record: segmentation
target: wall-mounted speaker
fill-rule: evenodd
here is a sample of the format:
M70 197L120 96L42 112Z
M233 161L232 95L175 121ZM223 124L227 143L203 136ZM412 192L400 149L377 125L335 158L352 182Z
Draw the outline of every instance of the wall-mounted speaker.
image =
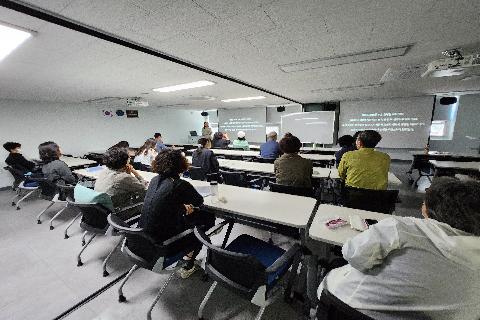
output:
M285 110L285 106L281 106L277 107L277 112L284 112Z
M201 116L205 117L209 115L208 112L203 111L201 114Z
M444 97L440 98L440 104L443 105L449 105L457 103L457 98L455 97Z

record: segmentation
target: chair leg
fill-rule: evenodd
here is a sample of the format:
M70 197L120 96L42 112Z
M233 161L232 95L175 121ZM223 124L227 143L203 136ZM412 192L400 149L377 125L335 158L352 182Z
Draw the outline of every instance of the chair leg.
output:
M88 246L96 236L96 234L93 234L91 238L88 241L83 247L77 256L77 266L82 266L83 264L82 260L81 259L81 255L83 252Z
M203 319L203 312L206 305L216 287L218 283L215 281L212 285L208 291L201 304L199 307L198 314L198 319Z
M81 241L82 248L85 244L85 238L88 233L88 231L85 231L82 236Z
M111 257L114 252L122 243L124 239L124 236L119 237L121 238L120 240L110 252L105 259L102 265L103 271L103 277L107 277L109 274L107 270L106 269L107 263L108 261Z
M73 224L82 214L80 213L78 214L77 215L73 220L72 218L72 220L67 226L65 229L64 235L64 239L68 239L69 238L68 231L68 230Z
M126 297L123 294L123 287L128 280L139 267L140 266L134 265L130 270L127 275L122 281L118 290L118 301L120 302L124 302L126 301Z
M58 211L50 220L50 230L53 230L54 229L53 224L53 220L57 218L62 212L66 210L67 207L65 205L65 207Z
M56 203L52 202L48 205L48 206L37 215L37 224L41 224L41 222L40 217L51 207Z
M12 198L11 203L12 206L15 206L16 204L16 199L20 197L21 196L20 189L17 189L16 191L16 195Z
M172 278L175 276L175 272L172 272L159 291L155 299L152 304L147 313L147 320L151 320L151 314L155 305L156 305L161 296L167 287Z
M261 319L266 308L266 306L262 306L264 307L261 307L255 318L255 320L259 320Z
M16 204L16 210L20 210L20 207L19 206L22 201L23 201L36 191L37 190L33 190L29 192L19 200Z

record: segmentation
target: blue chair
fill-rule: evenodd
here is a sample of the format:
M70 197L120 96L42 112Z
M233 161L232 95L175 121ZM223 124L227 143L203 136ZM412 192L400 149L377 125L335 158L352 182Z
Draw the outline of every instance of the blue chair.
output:
M244 234L236 238L224 249L214 246L204 232L195 227L195 235L207 248L207 256L205 264L205 271L214 281L198 309L198 318L203 320L203 312L206 305L217 285L220 284L246 298L261 308L254 319L260 320L267 306L272 303L279 292L277 284L292 265L292 270L297 270L301 255L301 247L297 243L287 251L281 248L251 236ZM291 272L289 284L286 291L288 296L296 272Z
M158 293L147 314L147 319L151 320L151 314L153 309L171 280L175 274L175 268L166 269L171 266L173 266L192 249L184 244L194 239L193 230L189 229L159 244L140 228L132 228L125 222L115 215L110 214L107 218L109 225L124 236L122 251L134 265L123 280L118 290L118 302L125 302L126 298L123 293L123 287L135 271L142 268L158 273L169 273L170 275Z

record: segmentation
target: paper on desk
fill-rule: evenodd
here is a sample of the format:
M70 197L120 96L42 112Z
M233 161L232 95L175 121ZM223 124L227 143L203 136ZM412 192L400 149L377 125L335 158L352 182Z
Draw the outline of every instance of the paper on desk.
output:
M86 171L89 172L95 172L100 171L104 169L102 166L95 166L97 167L92 167L86 168Z
M206 197L211 195L211 193L210 186L196 186L195 188L200 195L202 195L202 197Z

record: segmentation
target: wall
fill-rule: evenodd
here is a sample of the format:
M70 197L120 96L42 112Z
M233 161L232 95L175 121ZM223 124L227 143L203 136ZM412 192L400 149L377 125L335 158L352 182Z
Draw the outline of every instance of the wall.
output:
M464 153L477 154L479 153L478 149L480 145L480 124L480 95L465 95L460 96L453 136L453 140L434 140L430 141L430 149L437 151L445 151L457 153ZM478 139L470 139L466 136L477 138ZM435 114L434 119L437 119L437 114Z
M83 104L47 103L7 100L0 100L0 145L7 141L16 141L22 143L22 150L24 155L31 158L38 158L38 144L48 140L53 140L59 144L65 154L82 155L90 151L102 151L121 140L128 140L131 146L139 146L149 137L153 137L153 132L161 132L166 143L186 143L189 131L194 130L201 132L203 121L199 111L179 110L171 108L162 108L150 107L139 109L139 118L114 117L110 118L102 115L102 108L97 106ZM0 166L0 187L11 185L11 176ZM6 158L7 152L1 147L0 156L1 161Z

